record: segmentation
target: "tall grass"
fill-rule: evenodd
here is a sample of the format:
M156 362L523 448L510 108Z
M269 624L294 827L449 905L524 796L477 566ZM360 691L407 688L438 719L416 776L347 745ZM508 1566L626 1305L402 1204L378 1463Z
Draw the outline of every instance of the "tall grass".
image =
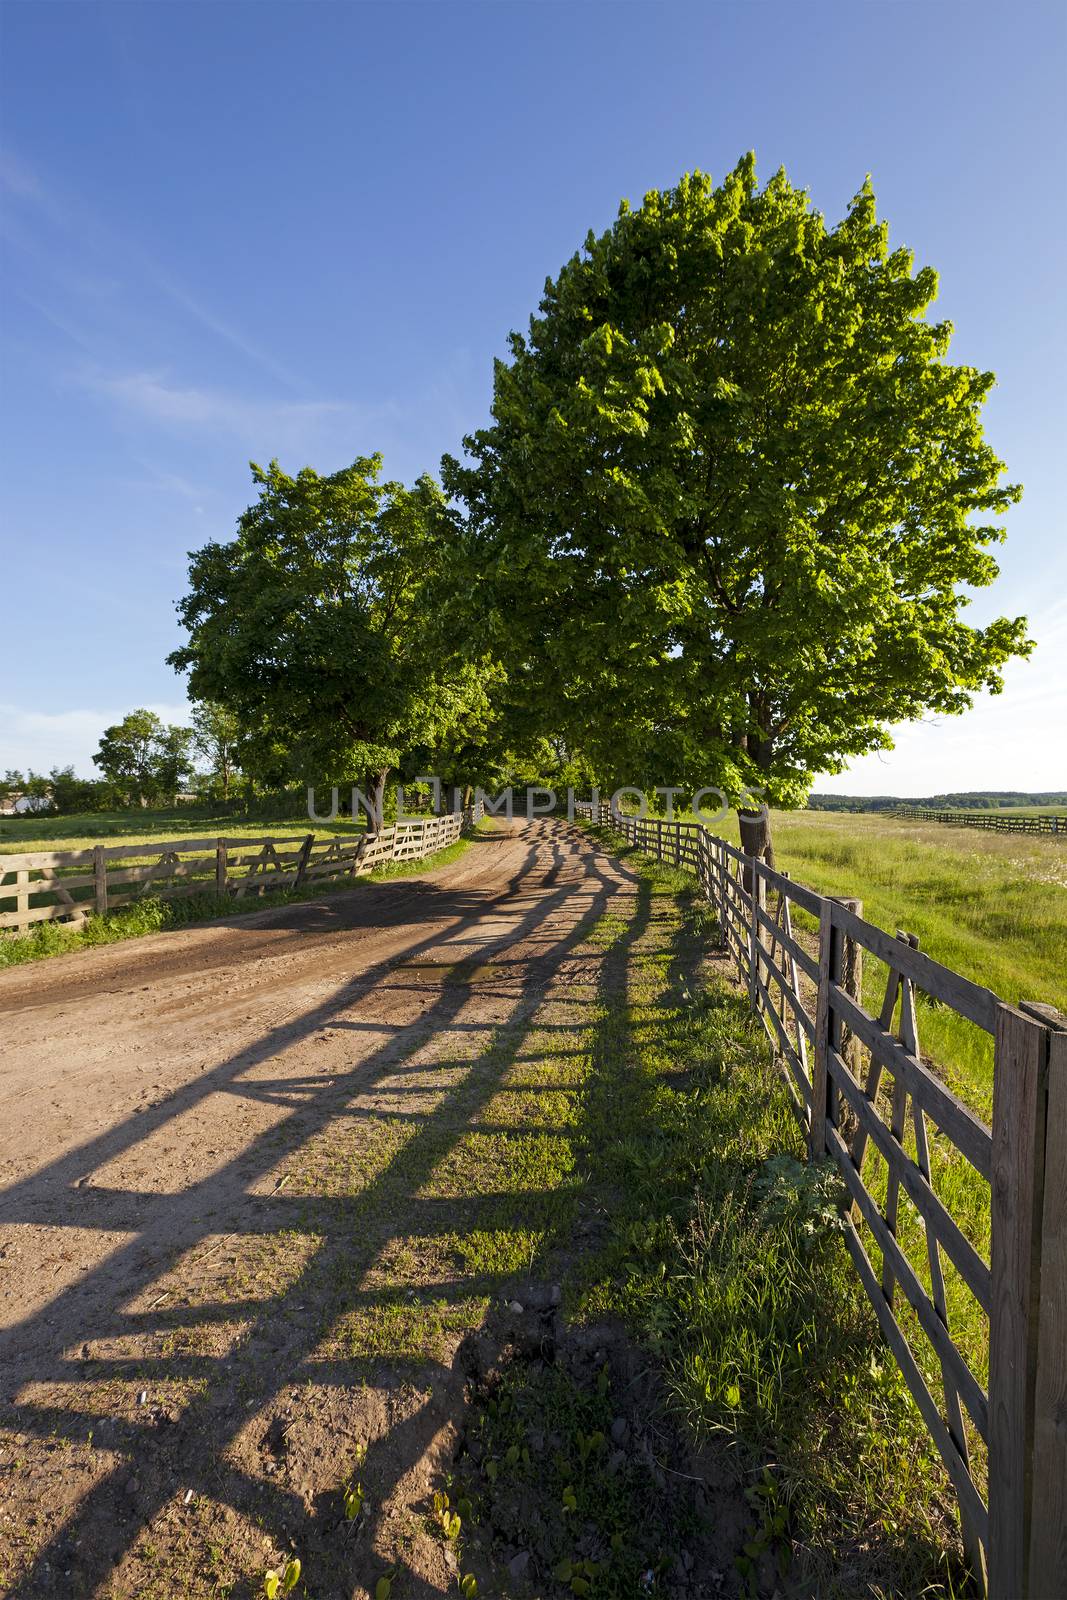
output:
M744 1592L755 1593L768 1559L783 1558L784 1592L833 1596L948 1595L966 1589L951 1494L933 1446L890 1356L840 1235L840 1183L828 1162L811 1167L763 1032L735 987L717 976L694 982L692 960L714 938L713 922L686 876L653 864L606 833L604 841L638 873L653 895L649 932L629 953L626 987L607 1008L601 1022L595 1085L583 1102L586 1158L610 1223L610 1236L588 1273L579 1301L584 1317L622 1316L648 1340L666 1365L676 1406L696 1435L727 1444L753 1513L754 1528L736 1567Z
M860 898L865 919L893 933L900 928L918 936L922 951L1013 1004L1022 999L1039 999L1067 1011L1067 840L1004 836L867 815L775 812L772 821L777 865L820 893ZM923 1049L943 1070L955 1088L988 1118L992 1085L992 1046L988 1037L946 1008L919 1001L920 1037ZM886 979L879 963L869 963L865 999L879 1002L878 984ZM737 843L736 821L722 823L722 835Z

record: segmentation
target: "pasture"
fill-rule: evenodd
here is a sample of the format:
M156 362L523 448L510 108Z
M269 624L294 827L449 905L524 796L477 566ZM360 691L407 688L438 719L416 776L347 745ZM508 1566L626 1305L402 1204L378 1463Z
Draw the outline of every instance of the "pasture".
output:
M15 854L40 850L69 850L90 847L104 840L111 844L135 843L140 840L236 834L247 837L303 837L313 826L316 834L342 837L363 831L363 819L340 816L334 822L310 823L305 815L290 811L247 818L229 811L189 807L129 808L118 811L51 816L0 816L0 854Z
M777 867L822 894L861 898L864 917L893 934L900 928L919 937L920 948L936 960L996 992L1004 1001L1040 1000L1067 1011L1067 840L980 833L877 816L803 811L772 814ZM988 1119L991 1110L992 1058L987 1041L954 1015L920 1001L920 1037L960 1094ZM739 842L735 817L715 826L732 844Z

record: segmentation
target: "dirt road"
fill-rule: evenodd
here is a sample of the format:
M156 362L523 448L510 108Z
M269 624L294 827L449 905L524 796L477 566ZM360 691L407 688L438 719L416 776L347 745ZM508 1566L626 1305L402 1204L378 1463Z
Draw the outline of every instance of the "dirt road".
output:
M575 1027L594 995L603 953L588 936L608 909L625 918L634 910L632 875L563 823L504 827L437 872L212 925L58 958L0 975L0 1122L6 1131L0 1172L3 1410L0 1443L0 1588L14 1596L254 1594L248 1577L294 1547L315 1552L317 1597L367 1594L383 1571L403 1571L403 1595L440 1594L454 1581L448 1550L418 1534L430 1476L445 1462L462 1379L451 1366L460 1337L484 1312L488 1280L464 1283L454 1241L483 1224L482 1199L450 1181L474 1127L493 1138L485 1109L500 1096L502 1037L512 1064L530 1027ZM367 1479L368 1515L334 1541L338 1497L355 1474Z

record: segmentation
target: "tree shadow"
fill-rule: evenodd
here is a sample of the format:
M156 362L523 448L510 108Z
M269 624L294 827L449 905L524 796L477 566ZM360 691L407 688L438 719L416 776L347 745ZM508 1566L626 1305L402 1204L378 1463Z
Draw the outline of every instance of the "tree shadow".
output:
M202 1496L239 1510L278 1548L300 1539L314 1561L318 1595L351 1583L353 1559L369 1587L384 1565L372 1553L373 1517L357 1551L337 1506L324 1506L311 1536L305 1498L275 1474L258 1476L234 1461L236 1441L288 1390L354 1389L395 1372L398 1353L387 1345L367 1355L348 1354L330 1338L345 1315L490 1295L515 1278L512 1269L440 1279L411 1293L367 1284L367 1274L391 1242L412 1235L438 1239L492 1226L500 1197L426 1194L431 1178L485 1108L529 1035L547 986L581 946L630 876L607 866L579 831L541 824L528 829L528 848L507 886L492 896L420 882L360 899L364 929L371 910L393 929L433 920L433 930L406 946L407 963L449 942L463 948L481 941L480 966L519 942L543 941L506 986L488 986L460 961L413 1024L367 1026L387 1035L350 1069L328 1078L249 1076L326 1026L360 1032L363 1024L342 1014L403 972L394 955L341 985L318 1006L283 1023L147 1111L139 1112L0 1193L0 1221L120 1235L111 1253L2 1336L12 1403L3 1407L4 1424L32 1438L87 1443L116 1457L11 1585L11 1597L96 1593L163 1508ZM219 1091L284 1108L287 1115L210 1173L174 1193L120 1188L93 1177ZM378 1119L405 1134L356 1193L299 1192L299 1184L262 1186L353 1112L352 1100L379 1091L397 1100L396 1074L453 1076L421 1118L398 1107ZM217 1237L255 1248L298 1237L307 1254L271 1292L169 1307L153 1302L153 1290ZM364 1470L381 1506L406 1470L430 1450L451 1402L417 1406L387 1433L388 1458L376 1463L374 1442ZM271 913L272 925L299 941L337 935L333 915L311 904ZM92 1398L131 1381L153 1398L125 1417ZM236 1325L240 1335L208 1351L167 1347L193 1331ZM421 1384L456 1390L451 1368L416 1357ZM541 1196L516 1190L508 1194L509 1211L534 1216ZM491 998L502 1015L485 1020L467 1015L478 998ZM74 1326L81 1349L56 1348L55 1328ZM157 1342L159 1354L122 1354L129 1340ZM407 1593L438 1593L411 1573ZM155 1397L185 1384L177 1406ZM449 1052L420 1065L415 1057L442 1047Z

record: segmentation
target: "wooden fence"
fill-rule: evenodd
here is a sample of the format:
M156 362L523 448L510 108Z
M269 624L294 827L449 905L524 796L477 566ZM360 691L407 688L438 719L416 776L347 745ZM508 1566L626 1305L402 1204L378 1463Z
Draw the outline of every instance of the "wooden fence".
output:
M991 811L956 811L913 808L899 808L889 813L896 819L919 821L932 821L959 827L975 828L1005 833L1018 833L1057 836L1067 841L1067 817L1054 814L1021 815Z
M695 824L615 816L602 804L596 817L648 854L693 871L716 914L722 939L774 1044L811 1159L832 1159L845 1185L844 1237L862 1284L957 1493L965 1548L992 1600L1044 1600L1067 1595L1067 1022L1050 1008L1034 1004L1018 1008L921 953L913 936L891 935L863 920L859 901L823 898ZM924 1060L919 1043L917 996L949 1009L995 1041L992 1129L974 1114Z
M81 921L89 914L113 911L149 895L169 898L208 893L237 899L285 888L297 888L332 879L361 876L388 862L420 859L456 841L465 829L480 819L479 812L447 813L385 828L379 832L318 839L311 833L301 837L247 839L220 837L92 847L87 849L0 856L0 931L17 931L44 920Z

